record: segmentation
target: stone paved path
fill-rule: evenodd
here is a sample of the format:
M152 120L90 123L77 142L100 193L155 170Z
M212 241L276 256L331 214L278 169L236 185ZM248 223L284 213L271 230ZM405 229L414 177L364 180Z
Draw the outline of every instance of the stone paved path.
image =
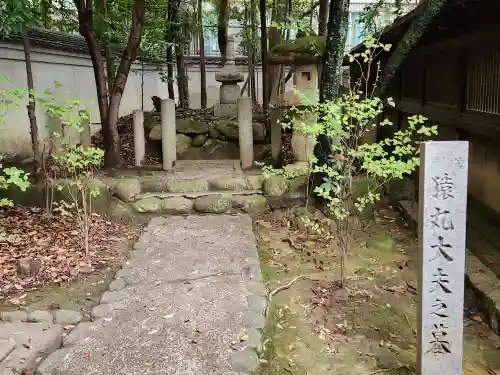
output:
M230 375L251 373L258 365L256 350L260 344L260 329L264 325L265 289L262 283L251 219L248 215L195 216L158 218L152 219L136 246L128 262L102 298L101 304L92 310L96 322L79 325L65 340L63 348L52 353L38 368L37 374L44 375L140 375L191 375Z

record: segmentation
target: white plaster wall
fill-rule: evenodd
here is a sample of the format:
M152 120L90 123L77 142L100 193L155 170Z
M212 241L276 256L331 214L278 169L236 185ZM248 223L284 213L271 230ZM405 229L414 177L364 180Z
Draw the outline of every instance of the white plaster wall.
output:
M95 81L90 57L86 55L48 49L33 48L32 55L32 62L35 90L39 92L54 88L54 80L64 85L64 96L68 99L79 99L90 113L93 133L99 129L100 123L96 96ZM156 95L164 99L168 96L167 85L161 81L156 66L137 63L133 65L132 70L126 85L120 108L120 116L130 114L133 110L138 109L151 110L153 106L151 96ZM31 155L29 127L29 123L24 102L20 108L7 113L3 119L3 123L0 127L0 153L10 157L27 157ZM0 89L25 89L27 85L23 50L22 45L0 42L0 77L6 78L8 82L0 84ZM190 100L190 107L195 108L200 108L200 74L198 65L189 65L188 69ZM207 65L207 97L209 106L215 105L218 101L219 91L219 83L215 81L215 73L221 68L217 66ZM37 117L42 139L47 138L47 132L45 131L46 119L44 114L38 105L37 110ZM259 69L257 74L258 98L261 102L261 74ZM246 79L246 67L238 65L238 67ZM290 79L287 90L292 88ZM176 94L177 98L177 88L175 84Z

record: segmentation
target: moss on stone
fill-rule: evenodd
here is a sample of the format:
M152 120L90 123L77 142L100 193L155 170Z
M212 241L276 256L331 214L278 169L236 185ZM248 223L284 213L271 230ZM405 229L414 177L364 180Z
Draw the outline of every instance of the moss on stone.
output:
M318 60L319 56L321 56L325 50L326 44L326 38L323 36L306 36L282 43L278 44L271 50L269 59L271 63L273 62L277 63L283 60L290 60L299 63L301 62L305 64L309 63L313 63Z

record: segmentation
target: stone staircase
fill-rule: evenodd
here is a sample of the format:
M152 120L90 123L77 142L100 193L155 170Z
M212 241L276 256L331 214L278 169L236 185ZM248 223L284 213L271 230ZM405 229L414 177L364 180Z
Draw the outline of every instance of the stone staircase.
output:
M157 172L140 176L122 176L118 178L114 178L111 184L111 192L137 214L158 215L183 215L195 213L203 214L214 213L219 214L243 212L252 214L264 211L274 206L288 206L297 204L305 198L304 189L306 178L287 179L281 176L274 176L266 180L260 171L243 172L235 163L226 163L226 168L206 162L200 164L206 168L200 167L197 162L197 168L186 168L185 163L175 173Z

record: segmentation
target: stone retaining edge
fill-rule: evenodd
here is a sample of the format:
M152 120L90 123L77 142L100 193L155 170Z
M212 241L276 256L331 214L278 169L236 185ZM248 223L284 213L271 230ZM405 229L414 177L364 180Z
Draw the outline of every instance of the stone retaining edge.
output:
M245 325L247 338L240 350L233 351L230 356L230 363L234 370L242 374L252 374L258 369L260 362L259 358L262 351L262 335L261 331L265 325L265 312L268 292L263 282L261 271L259 254L258 256L257 244L253 230L253 224L250 216L246 215L242 219L248 222L247 229L251 238L254 238L253 244L246 249L246 257L248 261L248 265L244 270L242 276L246 284L248 309L245 313Z
M473 299L474 305L479 311L481 317L486 324L492 329L495 334L500 335L500 282L495 274L485 265L468 249L466 249L465 292L465 296ZM398 210L413 232L418 236L418 213L410 207L415 202L405 201L396 201L393 207Z

